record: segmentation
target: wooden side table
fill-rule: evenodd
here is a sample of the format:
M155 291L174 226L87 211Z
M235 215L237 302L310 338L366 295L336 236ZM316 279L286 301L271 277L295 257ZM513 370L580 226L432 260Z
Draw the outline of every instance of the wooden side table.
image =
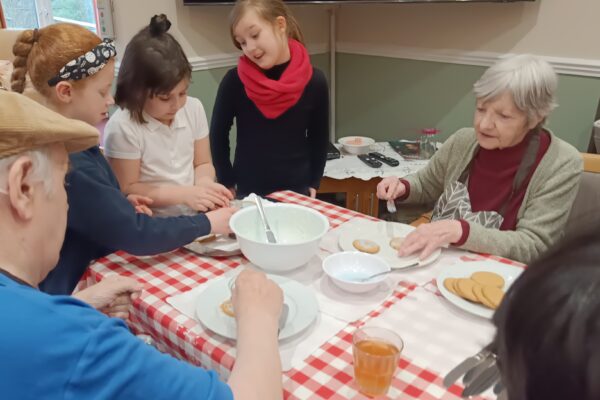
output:
M369 180L363 180L358 178L352 177L344 179L336 179L328 177L323 177L321 181L318 193L344 193L346 197L345 207L374 217L378 217L379 209L378 210L379 202L376 195L376 190L377 184L381 181L381 177L376 177Z

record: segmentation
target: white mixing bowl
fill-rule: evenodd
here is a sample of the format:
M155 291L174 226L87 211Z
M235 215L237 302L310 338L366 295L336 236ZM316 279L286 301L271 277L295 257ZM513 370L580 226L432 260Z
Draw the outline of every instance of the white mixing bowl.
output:
M297 205L280 203L276 204L263 203L264 210L268 221L277 241L275 244L268 243L263 225L256 207L246 207L234 214L230 221L230 227L237 237L242 253L254 264L270 272L280 272L292 270L305 264L317 253L320 240L329 229L329 220L319 212L309 208Z

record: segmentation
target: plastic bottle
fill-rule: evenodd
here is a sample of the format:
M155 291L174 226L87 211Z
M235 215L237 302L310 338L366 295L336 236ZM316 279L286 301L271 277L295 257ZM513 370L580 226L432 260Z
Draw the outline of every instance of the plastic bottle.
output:
M436 151L436 136L440 131L434 128L425 128L421 130L421 134L419 140L419 154L421 159L430 159Z

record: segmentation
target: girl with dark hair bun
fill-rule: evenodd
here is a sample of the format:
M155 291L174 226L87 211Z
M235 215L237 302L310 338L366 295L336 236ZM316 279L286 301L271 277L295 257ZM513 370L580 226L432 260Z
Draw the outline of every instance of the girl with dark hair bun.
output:
M230 30L233 44L243 52L237 67L229 71L222 80L218 92L212 117L210 133L212 154L219 182L237 193L237 197L243 197L252 192L262 195L285 189L315 196L324 170L328 140L329 108L328 85L323 73L311 65L308 53L303 44L303 37L298 24L285 3L280 0L238 0L230 15ZM230 160L230 132L234 119L236 124L236 147L233 165Z
M167 18L165 14L159 14L161 15L156 15L152 17L149 26L150 33L154 36L157 36L161 34L165 33L169 30L171 26L171 22Z
M149 25L137 33L127 45L119 71L115 101L121 107L113 115L105 128L105 153L124 193L146 196L152 199L152 209L155 214L165 216L192 215L228 206L233 196L227 188L215 182L215 172L211 159L208 135L208 124L203 106L200 101L187 95L191 77L191 67L183 50L177 41L168 31L171 25L165 14L153 16Z

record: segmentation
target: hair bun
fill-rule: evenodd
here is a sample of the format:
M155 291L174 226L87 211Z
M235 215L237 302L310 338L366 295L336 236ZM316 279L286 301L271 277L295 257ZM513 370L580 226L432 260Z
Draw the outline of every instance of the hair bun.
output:
M157 36L167 32L171 26L171 22L167 18L166 14L162 14L158 15L154 15L151 19L149 26L149 30L152 36Z

